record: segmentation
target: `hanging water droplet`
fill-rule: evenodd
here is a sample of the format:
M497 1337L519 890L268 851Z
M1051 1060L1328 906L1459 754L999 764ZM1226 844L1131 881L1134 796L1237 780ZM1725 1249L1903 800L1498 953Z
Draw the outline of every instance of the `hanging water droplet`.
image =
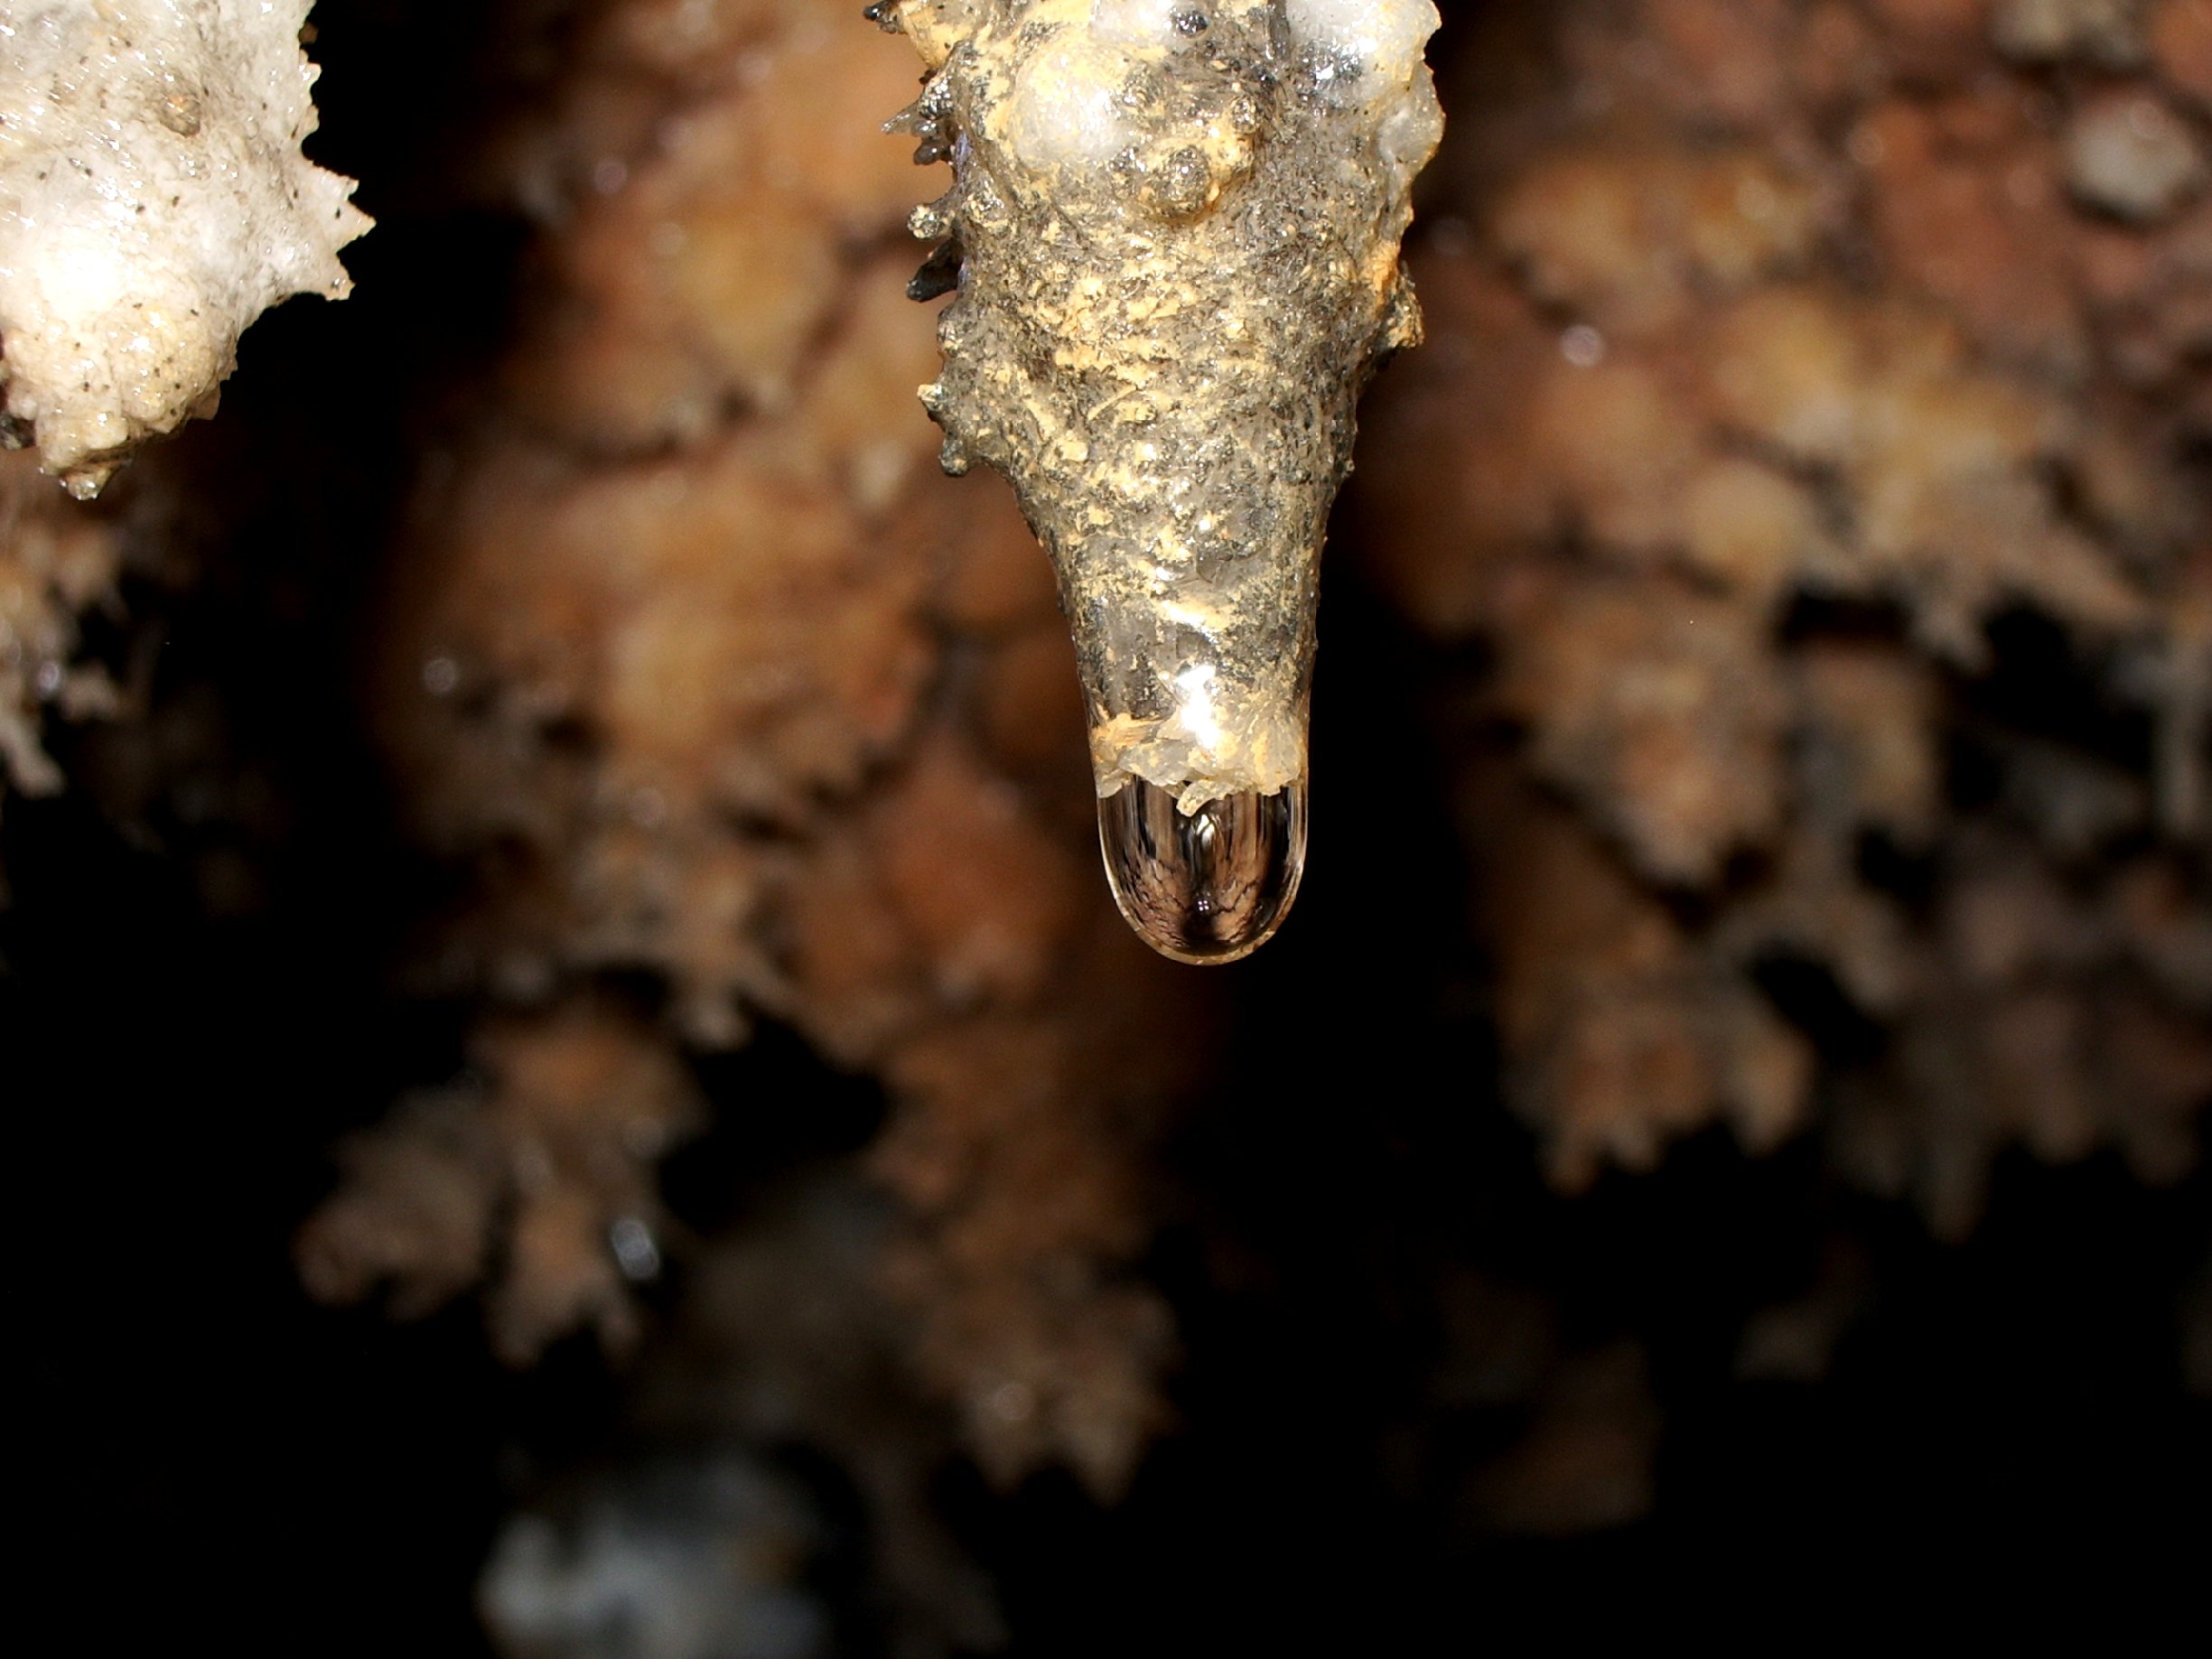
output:
M1220 798L1186 816L1171 792L1139 779L1099 800L1100 837L1105 863L1115 900L1134 929L1160 954L1193 965L1233 962L1253 952L1273 935L1291 908L1303 871L1306 849L1306 808L1303 785L1293 784L1272 795L1245 793Z

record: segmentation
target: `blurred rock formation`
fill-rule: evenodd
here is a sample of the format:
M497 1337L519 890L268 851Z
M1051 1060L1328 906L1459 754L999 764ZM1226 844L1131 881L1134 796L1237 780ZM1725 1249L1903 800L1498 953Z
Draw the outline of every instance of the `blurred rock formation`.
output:
M896 1104L870 1166L907 1205L883 1285L920 1316L912 1359L999 1481L1064 1460L1105 1495L1123 1487L1163 1412L1156 1392L1172 1328L1160 1296L1127 1271L1151 1233L1143 1169L1157 1104L1195 1070L1178 1032L1192 993L1123 935L1086 855L1090 810L1072 658L1045 567L1003 489L944 479L913 392L936 360L931 312L905 300L908 210L929 183L880 122L908 98L913 70L897 48L833 7L620 4L587 13L524 117L487 148L484 180L541 225L515 350L421 484L377 644L375 715L409 820L425 845L467 871L466 901L424 947L422 985L496 1009L509 1058L567 1051L559 1009L599 975L647 974L667 992L661 1018L621 1038L657 1077L690 1053L742 1046L758 1016L788 1021L838 1066L882 1076ZM402 1307L440 1300L478 1277L494 1209L512 1241L493 1334L519 1362L574 1325L625 1328L609 1226L651 1215L649 1172L667 1087L518 1086L497 1064L491 1107L416 1113L359 1145L347 1185L306 1235L314 1284L341 1297L394 1279ZM532 1183L528 1173L471 1176L469 1216L429 1231L395 1219L420 1201L424 1162L451 1167L457 1136L505 1164L545 1157L513 1123L543 1117L605 1144L551 1157L555 1185L511 1211L486 1204L481 1181Z
M1202 977L1155 959L1115 916L1101 877L1074 661L1047 566L995 478L944 479L915 391L937 365L931 308L907 302L910 209L942 188L879 123L912 95L913 56L834 0L515 0L462 51L446 124L359 173L379 220L341 328L378 328L373 259L419 246L423 295L489 294L376 402L374 356L310 418L239 394L89 509L0 457L0 778L10 833L56 790L191 879L209 916L263 915L303 893L398 895L375 982L452 1043L315 1063L394 1097L375 1123L324 1077L331 1189L294 1240L307 1291L428 1328L456 1309L505 1366L610 1377L604 1448L513 1480L478 1606L509 1654L718 1653L663 1629L609 1646L639 1573L778 1653L841 1652L846 1605L895 1653L986 1652L1023 1627L994 1565L1023 1546L956 1510L1062 1503L1228 1534L1357 1467L1448 1561L1486 1541L1619 1534L1668 1507L1671 1448L1749 1394L1817 1384L1932 1262L1969 1262L2006 1170L2072 1167L2144 1207L2197 1181L2212 1024L2212 0L1470 0L1432 48L1450 126L1408 246L1429 336L1377 380L1330 545L1315 754L1323 788L1390 831L1317 830L1302 913L1253 965ZM338 610L352 733L256 726L266 639ZM2175 1397L2212 1391L2203 1218L2159 1239L2173 1283L2140 1287ZM302 802L337 768L391 820L360 832L395 868L273 875ZM1684 1169L1771 1171L1798 1207L1702 1219L1652 1197ZM770 1168L727 1151L734 1131L849 1114L851 1090L882 1122ZM1212 1446L1244 1434L1233 1510L1171 1513ZM238 630L157 628L160 671L132 643L183 594ZM326 0L331 83L364 10ZM323 491L391 507L391 523L340 523ZM1331 846L1405 859L1363 887ZM1704 1364L1730 1406L1684 1411ZM701 1167L722 1208L677 1191Z
M1456 124L1415 265L1433 335L1379 396L1361 451L1372 572L1411 617L1442 638L1480 638L1497 659L1462 726L1470 862L1481 875L1513 1098L1543 1133L1554 1178L1576 1187L1607 1161L1647 1169L1671 1140L1719 1118L1756 1151L1814 1128L1848 1179L1916 1198L1948 1236L1971 1229L1992 1156L2016 1140L2057 1160L2116 1142L2144 1180L2173 1181L2194 1161L2193 1118L2212 1086L2212 909L2207 908L2207 442L2212 232L2202 92L2188 65L2212 18L2194 5L1712 4L1489 7L1456 68Z

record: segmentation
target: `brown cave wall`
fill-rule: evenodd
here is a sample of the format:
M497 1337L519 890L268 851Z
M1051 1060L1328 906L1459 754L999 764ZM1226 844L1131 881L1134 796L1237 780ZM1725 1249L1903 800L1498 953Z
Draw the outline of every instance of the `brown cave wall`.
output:
M452 1066L419 1068L379 1122L331 1134L336 1184L294 1241L308 1291L482 1341L509 1367L603 1366L616 1435L816 1448L860 1496L877 1617L915 1652L983 1650L1041 1625L987 1570L1052 1551L946 1515L948 1467L1025 1518L1064 1472L1164 1539L1319 1513L1362 1481L1387 1494L1377 1555L1607 1533L1666 1512L1665 1449L1685 1418L1672 1287L1630 1318L1619 1283L1712 1267L1726 1390L1820 1377L1913 1272L1965 1273L1999 1173L2027 1160L2107 1183L2115 1214L2203 1193L2198 1143L2212 1080L2212 6L2204 0L1613 0L1453 5L1433 52L1451 124L1409 248L1428 337L1377 381L1333 538L1321 676L1314 884L1283 937L1248 968L1200 976L1153 959L1115 917L1099 873L1074 669L1045 563L995 479L946 480L913 390L934 371L931 308L907 303L908 210L942 187L877 126L912 94L911 55L832 0L599 0L512 6L473 43L444 125L362 188L388 239L490 222L471 349L284 449L294 493L239 482L287 410L239 391L211 432L143 458L90 516L12 458L0 483L0 736L9 815L60 784L181 864L207 911L248 915L316 890L267 872L329 745L228 758L258 685L235 666L185 685L82 635L176 591L283 628L285 558L240 553L247 537L352 550L359 763L409 871L377 983L461 1029ZM847 1087L881 1089L883 1121L862 1150L775 1179L723 1226L695 1230L661 1173L739 1119L833 1117ZM384 521L332 529L301 502L372 426L393 471ZM2212 1269L2198 1226L2191 1291L2148 1318L2202 1393ZM1790 1216L1722 1208L1709 1238L1680 1194L1766 1179L1795 1197ZM133 590L126 554L191 553ZM805 1065L730 1069L794 1038ZM1276 1496L1312 1462L1311 1508Z
M1474 877L1468 934L1489 956L1504 1090L1568 1190L1719 1121L1755 1155L1812 1133L1838 1180L1916 1199L1946 1237L1972 1229L1993 1157L2014 1142L2057 1160L2114 1143L2145 1181L2185 1176L2212 1070L2212 926L2204 896L2206 620L2206 107L2189 66L2193 10L1653 2L1455 14L1442 68L1454 120L1411 253L1430 332L1373 397L1336 565L1445 648L1479 644L1489 665L1429 711ZM929 312L901 299L907 209L932 187L873 126L908 91L900 52L820 5L583 8L519 117L493 126L471 184L537 222L510 350L418 484L379 626L373 712L408 824L469 881L418 957L423 984L485 1003L484 1098L407 1111L369 1136L302 1246L319 1291L430 1304L490 1275L494 1340L516 1362L581 1322L625 1352L636 1333L608 1230L661 1225L650 1166L696 1116L677 1084L623 1081L786 1021L838 1066L882 1077L895 1105L866 1166L901 1203L877 1288L913 1317L907 1359L999 1483L1064 1461L1110 1496L1161 1426L1174 1322L1137 1263L1161 1215L1161 1112L1207 1074L1213 987L1147 960L1115 922L1094 872L1069 653L1041 562L996 482L941 479L911 396L932 366ZM1571 1529L1648 1503L1648 1398L1634 1352L1545 1363L1524 1388L1601 1403L1562 1407L1563 1472L1492 1473L1484 1513ZM643 972L667 992L658 1013L605 1025L593 980ZM419 1216L431 1159L470 1219Z

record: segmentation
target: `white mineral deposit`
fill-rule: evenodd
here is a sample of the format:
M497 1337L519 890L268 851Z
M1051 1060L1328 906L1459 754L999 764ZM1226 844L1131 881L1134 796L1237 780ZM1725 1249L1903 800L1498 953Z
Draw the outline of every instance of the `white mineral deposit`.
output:
M352 182L306 162L299 147L317 120L309 91L317 73L299 44L307 0L0 0L0 380L10 443L35 443L44 468L80 499L94 496L135 445L210 409L242 332L269 305L299 292L343 298L350 285L336 253L370 223L349 203Z
M1186 962L1234 961L1265 941L1290 909L1304 863L1308 715L1320 556L1330 508L1350 463L1358 397L1380 358L1419 340L1418 311L1397 260L1413 179L1438 145L1442 122L1422 47L1439 22L1430 0L899 0L873 14L911 36L930 74L920 98L891 125L919 138L919 161L952 160L953 191L915 216L917 234L943 239L910 291L923 298L957 291L939 324L944 368L922 401L945 431L947 471L981 459L1008 478L1056 569L1086 691L1106 865L1125 916L1157 950Z

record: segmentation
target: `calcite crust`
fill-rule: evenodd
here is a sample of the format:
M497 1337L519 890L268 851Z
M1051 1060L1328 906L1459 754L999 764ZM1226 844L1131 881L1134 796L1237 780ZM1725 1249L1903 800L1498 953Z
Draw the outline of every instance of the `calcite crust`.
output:
M344 297L350 284L336 252L370 223L349 203L352 182L312 165L299 150L316 121L299 33L312 0L0 0L0 379L10 444L35 442L43 465L79 498L94 495L133 445L206 410L232 366L238 336L266 307L296 292Z
M1272 794L1303 778L1320 552L1330 505L1349 466L1358 397L1378 359L1419 339L1418 310L1397 259L1412 180L1440 141L1442 122L1421 47L1438 18L1424 0L907 0L879 14L907 30L931 71L921 98L893 125L919 136L919 161L953 160L953 191L914 215L916 234L943 240L912 290L920 297L957 285L939 326L945 368L921 397L947 433L943 464L956 473L980 458L1007 477L1055 566L1087 698L1096 784L1102 797L1137 778L1172 792L1186 813L1234 793Z

